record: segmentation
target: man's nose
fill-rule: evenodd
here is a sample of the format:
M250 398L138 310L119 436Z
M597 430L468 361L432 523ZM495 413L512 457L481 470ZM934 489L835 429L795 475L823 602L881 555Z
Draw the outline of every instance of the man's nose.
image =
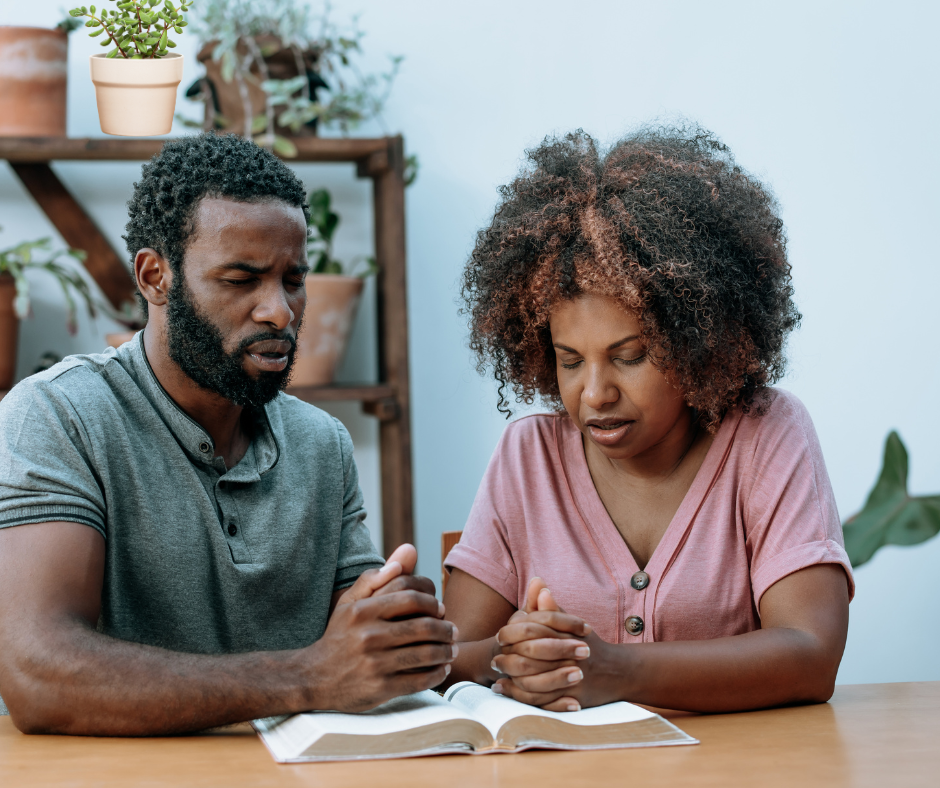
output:
M291 298L282 285L265 288L262 294L262 298L253 312L252 316L256 323L266 323L280 332L292 323L296 315L297 304L291 302L297 300Z

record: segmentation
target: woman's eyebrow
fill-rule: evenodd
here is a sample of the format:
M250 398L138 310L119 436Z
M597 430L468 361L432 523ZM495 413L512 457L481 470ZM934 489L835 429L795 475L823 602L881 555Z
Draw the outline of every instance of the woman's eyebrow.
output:
M630 342L640 339L640 335L632 335L611 344L607 347L607 350L612 350ZM553 348L576 354L580 353L577 350L557 342L553 343Z
M641 337L638 335L632 335L613 343L607 346L607 350L612 350L630 342L638 340Z

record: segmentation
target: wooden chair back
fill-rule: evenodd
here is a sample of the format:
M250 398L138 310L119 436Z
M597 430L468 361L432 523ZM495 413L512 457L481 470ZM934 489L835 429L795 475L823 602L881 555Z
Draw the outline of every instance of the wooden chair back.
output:
M450 531L441 533L441 553L442 575L441 593L442 599L449 578L450 572L444 567L444 563L451 549L459 542L462 531Z

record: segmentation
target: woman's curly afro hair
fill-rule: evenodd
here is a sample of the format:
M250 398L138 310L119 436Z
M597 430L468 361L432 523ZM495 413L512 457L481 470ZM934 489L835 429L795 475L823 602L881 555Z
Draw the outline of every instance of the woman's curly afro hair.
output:
M302 209L306 220L309 216L303 184L290 168L271 153L245 138L231 134L218 134L210 132L170 141L142 169L142 177L134 186L134 193L128 204L129 219L123 236L132 264L138 250L149 247L159 252L169 263L175 275L180 272L186 246L195 229L194 218L196 207L203 197L223 197L246 202L276 199ZM138 295L145 312L147 303Z
M761 412L757 394L784 374L784 339L801 318L793 303L785 234L775 199L766 188L736 165L729 149L708 131L694 127L647 127L627 136L602 155L594 139L580 130L560 138L550 137L526 155L529 163L512 183L499 189L502 197L491 224L480 232L463 277L462 293L470 319L470 344L481 372L491 366L499 383L499 409L508 415L507 385L526 404L538 397L561 406L549 325L551 310L560 301L586 292L614 297L640 320L648 356L682 393L706 429L715 430L725 412L735 406Z

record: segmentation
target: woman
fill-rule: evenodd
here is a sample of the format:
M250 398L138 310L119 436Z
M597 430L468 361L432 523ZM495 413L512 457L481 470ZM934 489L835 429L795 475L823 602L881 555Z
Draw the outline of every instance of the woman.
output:
M853 582L833 496L811 419L794 395L768 387L784 373L784 339L801 318L794 305L782 223L769 190L737 166L727 148L702 129L655 128L632 134L601 156L592 138L581 132L546 141L528 154L531 164L506 188L491 225L480 233L463 281L479 368L491 366L500 385L500 409L508 413L506 388L527 404L539 397L557 407L556 413L525 418L509 425L488 468L460 543L448 556L447 616L458 626L461 643L450 680L477 680L514 699L560 712L622 699L676 710L731 711L829 699L845 643Z

